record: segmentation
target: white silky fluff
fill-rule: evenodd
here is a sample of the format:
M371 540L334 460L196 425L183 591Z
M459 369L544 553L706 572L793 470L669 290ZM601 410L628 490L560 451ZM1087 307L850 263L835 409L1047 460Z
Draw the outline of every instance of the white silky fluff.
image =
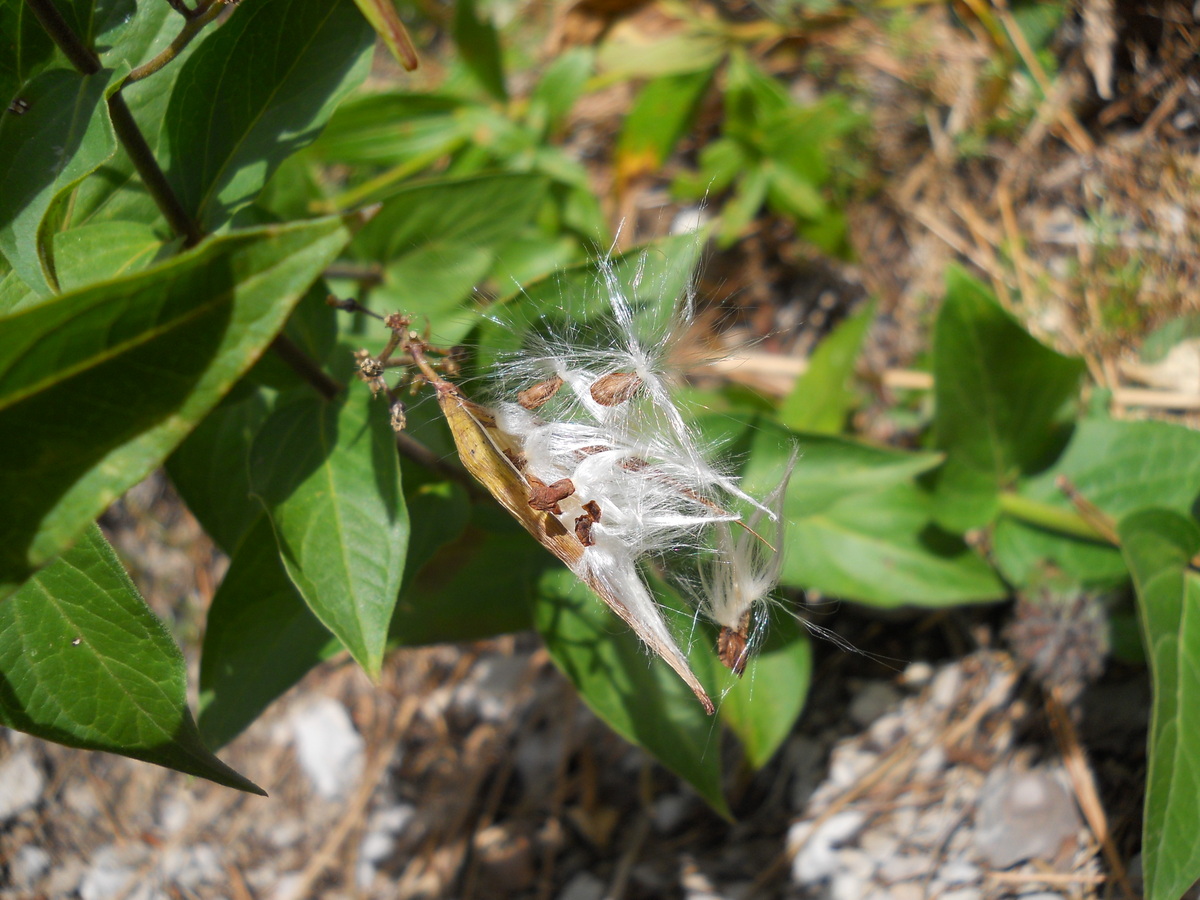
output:
M604 333L605 344L588 343L582 329L532 337L528 350L510 354L495 372L494 404L497 426L514 440L525 460L525 472L548 484L570 478L575 493L560 501L560 523L572 532L587 503L595 501L602 515L590 526L593 545L585 547L576 575L596 580L621 599L640 624L671 648L675 646L660 609L639 573L639 560L683 548L698 553L715 550L710 574L700 576L708 595L698 606L717 623L736 629L745 604L759 601L772 589L780 571L778 563L765 562L761 540L749 531L733 536L731 526L742 518L734 507L750 507L749 524L769 519L782 531L782 520L776 508L787 479L765 504L746 494L729 475L709 460L707 449L681 412L672 394L667 362L672 348L692 324L695 296L689 287L657 334L642 334L612 265L603 260L599 268L615 326ZM636 375L642 382L632 398L613 405L600 404L590 392L599 379L619 373ZM556 395L535 411L514 402L518 393L556 376L563 382Z

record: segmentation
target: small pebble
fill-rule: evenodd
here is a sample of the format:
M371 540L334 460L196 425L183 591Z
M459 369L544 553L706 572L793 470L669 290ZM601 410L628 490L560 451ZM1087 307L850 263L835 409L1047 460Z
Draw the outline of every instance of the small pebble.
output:
M323 697L314 700L292 714L291 723L298 761L318 795L330 801L345 797L357 783L362 773L364 752L364 741L355 728L345 708L333 698Z
M46 778L30 753L19 750L0 763L0 823L7 820L34 806L42 794Z
M15 887L27 890L32 889L34 885L44 877L50 868L52 859L49 853L39 846L31 844L26 844L17 851L12 860L10 867L10 876Z
M853 723L861 728L865 728L885 713L900 703L900 692L885 681L868 681L850 703L850 708L846 711Z
M606 883L589 872L581 871L574 875L567 883L558 895L557 900L601 900L606 891Z

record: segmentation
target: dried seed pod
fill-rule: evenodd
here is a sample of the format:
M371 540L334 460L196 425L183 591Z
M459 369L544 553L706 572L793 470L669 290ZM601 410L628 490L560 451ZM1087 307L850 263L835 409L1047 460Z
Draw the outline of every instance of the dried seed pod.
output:
M536 510L550 512L555 515L559 515L563 512L558 502L572 495L575 491L574 485L570 479L565 478L548 485L533 475L527 474L526 479L530 487L529 505Z
M749 640L744 626L736 630L723 626L719 633L717 641L717 650L719 658L723 665L739 677L743 675L750 655Z
M392 402L389 409L390 415L390 422L392 429L396 432L400 432L404 430L406 426L406 411L403 402L397 400Z
M604 406L616 406L629 400L643 383L641 377L632 372L614 372L597 379L591 386L589 390L592 397L596 402Z
M551 378L538 383L527 389L519 392L517 396L519 405L528 410L536 410L545 404L556 394L563 384L563 379L556 375Z
M594 546L595 542L591 532L593 524L599 522L601 517L601 511L597 502L593 500L583 504L584 514L576 518L574 528L576 537L584 547Z

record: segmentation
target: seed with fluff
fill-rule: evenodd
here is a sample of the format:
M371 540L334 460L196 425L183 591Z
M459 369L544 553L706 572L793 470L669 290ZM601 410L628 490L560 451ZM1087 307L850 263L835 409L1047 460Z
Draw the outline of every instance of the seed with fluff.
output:
M538 383L529 388L518 393L518 404L528 410L536 410L545 404L556 394L563 384L563 379L556 375L551 378Z
M589 390L592 397L597 403L607 407L616 406L629 400L643 383L641 377L632 372L614 372L597 379L591 386Z

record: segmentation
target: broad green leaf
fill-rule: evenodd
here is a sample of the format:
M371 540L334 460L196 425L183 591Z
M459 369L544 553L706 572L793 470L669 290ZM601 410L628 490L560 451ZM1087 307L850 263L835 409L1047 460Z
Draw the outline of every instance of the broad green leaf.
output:
M249 468L249 456L254 437L269 414L269 402L262 391L251 391L233 403L230 397L204 418L167 460L168 473L189 509L212 539L230 556L235 556L243 540L264 516L262 504L252 496Z
M391 627L391 638L397 645L408 646L451 641L479 640L502 634L526 630L531 627L529 599L534 593L538 576L547 568L556 565L552 557L521 531L485 531L477 527L469 527L455 539L438 547L401 595ZM426 527L433 527L426 517Z
M1062 415L1065 407L1076 397L1084 367L1082 360L1064 357L1039 343L996 303L988 288L954 266L947 273L947 293L934 331L935 433L937 447L945 451L948 459L939 479L939 521L956 531L987 524L996 514L998 493L1013 486L1021 475L1032 475L1051 464L1061 450L1067 435Z
M837 597L886 607L904 605L935 606L1003 598L1006 588L986 562L957 537L935 526L930 496L916 486L912 479L938 462L936 454L914 454L873 448L848 440L814 435L786 435L761 423L755 435L743 484L752 495L762 495L777 483L793 440L799 445L800 455L785 499L784 514L788 522L781 582Z
M53 239L54 255L60 284L63 291L73 291L94 282L111 279L142 270L166 255L172 246L167 240L164 229L139 222L113 220L97 222L57 233Z
M0 724L69 746L112 752L161 765L261 795L261 790L213 756L204 746L186 702L186 668L183 656L159 620L150 612L102 534L93 525L74 547L40 572L0 606Z
M842 323L820 343L811 357L807 371L799 377L793 389L781 404L778 421L792 430L814 433L839 434L845 430L848 416L858 401L852 385L856 361L866 334L874 318L875 304L871 304Z
M473 125L471 117L463 114L469 105L463 99L440 94L410 94L399 92L389 92L351 98L334 113L328 125L308 152L323 162L363 166L392 166L416 160L422 161L422 168L434 159L449 153L470 135Z
M689 127L697 107L713 78L715 67L687 73L666 76L653 80L643 87L624 121L616 150L617 177L624 184L639 175L657 173Z
M648 44L631 29L606 40L600 45L597 61L604 85L639 78L652 78L711 69L720 63L726 54L727 46L726 39L716 32L691 31L672 35Z
M345 243L349 235L340 219L333 218L235 233L208 241L195 249L140 272L73 292L0 320L0 433L21 437L0 444L0 495L9 498L0 525L0 597L60 552L110 503L161 463L264 351L305 289Z
M30 288L44 295L59 289L51 251L49 214L57 201L116 152L117 142L108 113L107 100L125 73L105 69L88 77L67 69L51 69L38 75L21 87L22 97L30 106L24 115L0 114L0 251Z
M767 169L757 163L737 179L734 195L722 206L720 226L717 238L718 246L727 249L739 240L752 221L756 218L765 201L770 183L770 174Z
M208 746L222 747L243 730L274 700L283 694L318 663L336 653L342 647L305 604L284 569L270 523L261 515L256 526L241 542L208 612L200 667L199 730Z
M747 761L752 768L759 769L767 764L789 735L803 708L808 693L812 671L811 642L806 631L793 615L780 608L761 624L765 636L752 635L752 639L761 640L741 679L720 667L715 676L724 682L718 705L719 718L733 731L742 745Z
M1188 514L1200 493L1200 435L1193 430L1162 422L1129 422L1091 419L1079 421L1063 454L1050 470L1019 483L1018 497L1064 512L1074 511L1072 504L1055 482L1064 476L1084 498L1115 519L1145 507L1160 507ZM1115 548L1058 534L1028 517L1018 518L1009 512L998 521L993 536L993 554L1002 572L1015 583L1025 583L1041 568L1048 565L1083 583L1108 583L1125 579L1125 562Z
M117 277L141 270L168 254L178 242L166 242L162 228L136 222L116 220L102 221L96 222L52 234L53 257L60 289L65 292L77 290L95 282ZM0 286L0 315L12 314L39 304L48 298L29 289L24 282L14 280L11 291Z
M397 13L393 0L355 0L357 6L393 56L407 71L414 71L418 66L418 59L415 50L404 26Z
M1149 900L1177 900L1200 876L1200 847L1195 838L1200 829L1200 764L1195 753L1200 744L1200 576L1193 563L1200 549L1200 531L1195 520L1167 510L1147 509L1123 518L1118 526L1124 554L1134 578L1153 681L1153 704L1149 740L1143 842L1146 896Z
M539 596L534 606L534 620L556 665L572 680L586 704L617 733L648 751L655 758L686 781L722 816L731 817L721 786L720 736L716 721L708 716L688 687L661 659L648 659L643 645L604 604L568 571L556 568L542 577ZM714 656L711 648L695 646L692 652ZM691 623L676 621L675 625L685 628Z
M456 0L453 27L454 37L460 56L480 86L494 99L505 103L508 98L498 33L492 22L481 15L475 0Z
M316 665L342 651L342 646L312 613L286 573L271 527L264 516L251 534L242 542L208 613L200 675L200 729L210 746L222 746L248 726L268 705L292 687ZM465 523L467 500L462 489L442 481L411 485L416 479L406 479L407 506L415 528L407 549L405 573L418 571L442 542L455 536ZM456 603L457 595L434 594L428 598L430 616L414 615L416 630L430 628L432 618L451 623L465 636L437 633L437 626L420 634L433 635L433 640L475 639L499 632L478 633L471 630L477 619L456 618L465 611ZM405 618L399 606L392 624L391 646L396 644L397 623ZM477 604L481 593L476 584L468 586ZM526 603L513 604L524 612L527 624Z
M475 322L478 312L464 307L474 287L482 282L495 263L496 247L533 220L545 196L546 180L536 175L505 174L430 182L401 189L385 201L383 208L357 236L350 249L359 260L387 263L383 283L375 289L373 300L382 309L421 317L432 326L434 340L449 344L458 341ZM376 327L375 338L386 341L386 335Z
M350 0L276 0L242 5L181 66L163 122L168 176L186 210L207 230L216 229L253 200L282 160L311 142L342 99L363 80L369 69L374 33Z
M586 83L594 68L595 53L591 47L573 47L557 57L542 74L530 97L530 110L527 117L531 127L545 137L552 137L559 130L584 89Z
M376 402L364 388L331 403L314 396L299 398L278 407L258 431L251 453L250 471L253 488L266 507L287 572L313 613L345 646L371 677L377 677L381 667L388 627L401 585L409 528L394 437L383 402Z

